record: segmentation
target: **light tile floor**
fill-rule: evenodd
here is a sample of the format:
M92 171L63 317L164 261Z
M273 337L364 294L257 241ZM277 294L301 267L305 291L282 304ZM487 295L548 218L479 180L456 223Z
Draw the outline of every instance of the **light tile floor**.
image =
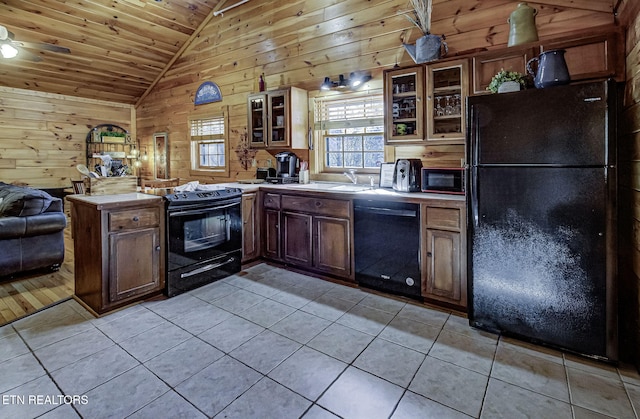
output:
M632 367L616 367L471 329L464 317L317 279L261 263L228 278L170 299L142 303L96 319L73 299L0 328L0 417L5 418L204 418L408 418L634 418L640 405L640 376Z

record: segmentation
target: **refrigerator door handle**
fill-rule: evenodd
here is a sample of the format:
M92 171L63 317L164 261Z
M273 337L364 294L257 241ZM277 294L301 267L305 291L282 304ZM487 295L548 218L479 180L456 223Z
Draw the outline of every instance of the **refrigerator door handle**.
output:
M470 169L470 182L469 189L471 205L470 204L471 212L471 221L474 228L478 228L478 206L477 185L478 167L473 165Z
M476 167L479 163L479 111L477 107L472 105L470 108L471 130L471 136L472 158L471 165Z

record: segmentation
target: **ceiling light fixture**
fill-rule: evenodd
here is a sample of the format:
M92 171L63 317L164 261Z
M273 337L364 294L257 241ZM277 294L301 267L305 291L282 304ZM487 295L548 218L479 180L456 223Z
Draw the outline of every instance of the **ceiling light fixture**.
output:
M339 75L338 81L332 81L330 77L325 77L323 82L320 87L321 90L326 91L334 89L339 90L356 90L362 88L365 84L367 82L372 79L371 73L357 72L351 72L348 79L345 78L343 74Z
M0 52L4 59L5 58L13 58L18 54L18 50L14 47L12 45L8 44L4 44L0 45Z

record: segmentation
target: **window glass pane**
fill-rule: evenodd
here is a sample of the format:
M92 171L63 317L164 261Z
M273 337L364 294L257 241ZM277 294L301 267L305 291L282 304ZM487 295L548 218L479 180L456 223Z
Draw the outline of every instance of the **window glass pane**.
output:
M343 128L331 128L333 129L329 129L328 132L329 134L334 135L344 134L345 133L345 129Z
M343 167L343 154L341 153L327 153L326 162L327 160L327 166L330 167Z
M365 136L364 139L364 149L367 150L383 150L384 148L384 138L381 134L377 136Z
M362 150L363 145L362 138L361 136L357 136L353 137L349 136L351 137L344 137L344 150L347 151L357 151Z
M355 168L361 168L363 167L363 163L362 154L360 153L345 153L344 156L344 167Z
M329 151L341 151L342 149L342 137L327 137L326 140L326 150Z
M382 162L384 162L384 153L382 152L377 152L373 153L365 153L364 156L364 166L367 167L379 167Z

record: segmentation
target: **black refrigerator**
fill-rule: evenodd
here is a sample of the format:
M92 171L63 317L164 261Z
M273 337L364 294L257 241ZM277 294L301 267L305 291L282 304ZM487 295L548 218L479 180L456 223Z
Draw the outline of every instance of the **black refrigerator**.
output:
M616 207L615 86L612 82L592 82L583 84L473 97L468 98L468 122L467 155L469 163L468 186L468 249L469 319L471 326L606 360L617 360L616 245L615 222Z

